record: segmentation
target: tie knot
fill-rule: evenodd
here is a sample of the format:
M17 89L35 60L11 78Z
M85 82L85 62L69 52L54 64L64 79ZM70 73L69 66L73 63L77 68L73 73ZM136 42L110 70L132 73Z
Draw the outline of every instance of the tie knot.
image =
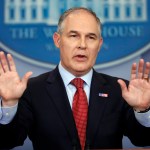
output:
M80 78L75 78L71 81L71 85L72 84L77 88L83 88L83 85L84 81Z

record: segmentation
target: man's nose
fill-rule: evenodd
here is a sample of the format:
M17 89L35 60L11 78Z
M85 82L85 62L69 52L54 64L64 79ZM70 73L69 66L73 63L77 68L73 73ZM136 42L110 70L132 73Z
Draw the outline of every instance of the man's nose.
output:
M85 49L87 45L86 40L83 36L80 40L79 44L79 48L84 49Z

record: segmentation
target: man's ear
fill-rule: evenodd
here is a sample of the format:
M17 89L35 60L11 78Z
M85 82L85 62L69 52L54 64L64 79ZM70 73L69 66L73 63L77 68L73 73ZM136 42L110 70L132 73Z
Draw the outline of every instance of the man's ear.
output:
M59 48L60 46L60 34L56 32L53 34L53 39L56 47Z
M99 42L99 47L98 52L99 52L103 43L103 38L101 36Z

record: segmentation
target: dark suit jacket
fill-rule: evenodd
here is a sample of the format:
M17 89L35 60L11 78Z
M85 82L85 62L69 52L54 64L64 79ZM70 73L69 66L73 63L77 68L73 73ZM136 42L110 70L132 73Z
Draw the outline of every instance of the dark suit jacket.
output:
M80 146L76 128L71 109L68 99L64 84L57 68L56 69L48 73L43 74L37 77L30 79L28 86L22 97L19 102L17 113L15 117L11 123L7 125L0 125L0 148L9 147L13 147L17 145L22 145L27 135L28 135L32 142L35 150L65 150L80 149ZM111 148L122 148L122 139L124 134L129 137L133 144L137 145L142 146L150 145L150 139L145 137L150 135L150 128L144 127L137 122L135 118L133 110L124 100L121 95L121 90L119 85L117 82L117 78L102 74L98 73L94 71L92 79L90 95L88 118L87 128L86 143L86 147L93 149L100 148L98 149ZM108 97L99 96L99 93L104 93L108 94Z

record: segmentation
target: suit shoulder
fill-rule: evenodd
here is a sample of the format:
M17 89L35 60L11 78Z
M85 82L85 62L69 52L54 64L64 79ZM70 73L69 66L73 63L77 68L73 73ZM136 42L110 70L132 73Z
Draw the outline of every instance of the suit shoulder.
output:
M29 84L33 84L33 83L45 81L48 77L50 73L51 72L48 72L41 74L37 76L33 77L29 79Z
M32 86L30 85L34 86L37 85L35 86L40 85L41 85L47 81L49 79L47 78L52 78L56 77L56 72L57 72L55 68L54 70L47 72L46 72L35 77L30 78L28 84L28 86Z
M124 80L128 85L128 83L129 81L123 78L118 77L109 75L107 74L96 72L96 76L99 78L103 79L106 83L110 83L114 84L112 83L116 84L117 80L120 79Z

